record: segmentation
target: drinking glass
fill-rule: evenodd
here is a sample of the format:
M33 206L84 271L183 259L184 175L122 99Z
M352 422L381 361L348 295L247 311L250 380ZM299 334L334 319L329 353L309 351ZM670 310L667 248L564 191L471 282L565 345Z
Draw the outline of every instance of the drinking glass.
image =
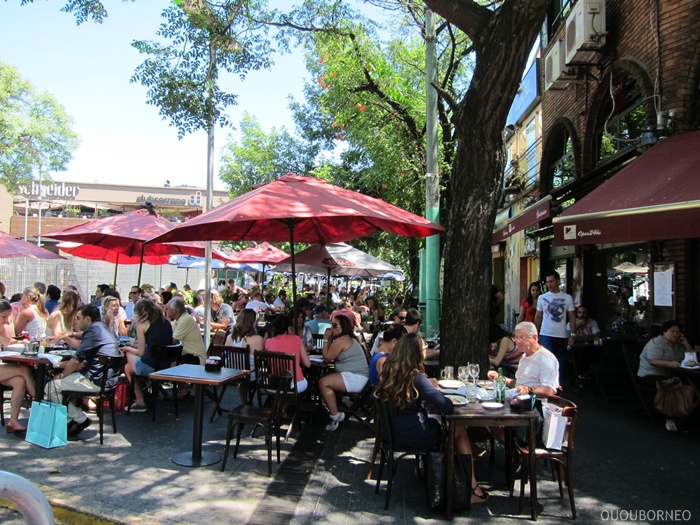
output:
M469 372L468 366L460 366L458 369L458 377L461 381L465 383L467 382L470 375Z
M470 364L469 365L469 374L472 378L474 382L475 383L477 382L476 381L479 376L480 371L480 367L478 364L472 363Z

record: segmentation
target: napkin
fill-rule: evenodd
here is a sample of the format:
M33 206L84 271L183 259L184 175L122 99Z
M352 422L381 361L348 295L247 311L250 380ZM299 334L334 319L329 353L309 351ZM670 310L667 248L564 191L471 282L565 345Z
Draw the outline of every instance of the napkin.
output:
M440 388L441 392L444 394L453 394L460 395L466 397L466 387L463 383L459 388L455 389L450 389Z

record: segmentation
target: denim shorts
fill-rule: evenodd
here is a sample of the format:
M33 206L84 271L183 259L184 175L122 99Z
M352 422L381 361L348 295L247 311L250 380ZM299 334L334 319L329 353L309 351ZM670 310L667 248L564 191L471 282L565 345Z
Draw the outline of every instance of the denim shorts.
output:
M135 364L135 370L137 375L142 376L146 376L151 373L155 372L155 368L152 367L142 362L141 358L137 357Z

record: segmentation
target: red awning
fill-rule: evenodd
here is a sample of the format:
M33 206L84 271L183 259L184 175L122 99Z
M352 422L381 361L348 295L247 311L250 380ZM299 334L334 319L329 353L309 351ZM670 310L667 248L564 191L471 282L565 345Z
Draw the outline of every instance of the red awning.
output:
M700 237L700 132L697 131L661 140L594 190L553 219L555 245L592 244L688 238Z
M518 232L550 216L550 208L551 196L547 196L531 206L511 219L498 229L493 232L492 240L492 244L497 244Z

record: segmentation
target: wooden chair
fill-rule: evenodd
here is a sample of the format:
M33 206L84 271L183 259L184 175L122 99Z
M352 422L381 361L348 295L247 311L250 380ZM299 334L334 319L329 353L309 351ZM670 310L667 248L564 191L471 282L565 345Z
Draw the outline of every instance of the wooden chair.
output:
M277 380L274 378L284 375L285 371L291 372L293 378L296 368L296 356L280 352L262 351L254 351L254 359L256 375L256 393L259 407L270 407L277 389ZM287 400L291 399L291 403L287 403L287 410L293 410L293 414L285 437L287 440L291 432L294 424L298 417L297 410L299 398L296 381L292 381L284 396Z
M183 346L181 341L179 343L171 345L152 345L152 351L153 359L156 364L155 371L159 371L169 368L179 361L182 354ZM142 381L147 385L150 392L150 406L152 413L152 420L155 421L156 417L156 402L159 390L162 387L160 383L154 380L150 380L148 376L141 376L134 374L131 379L130 388L130 395L127 412L127 417L130 413L131 407L134 397L135 381ZM173 388L172 395L175 405L175 414L179 417L179 412L177 390L177 382L173 382Z
M231 439L233 435L234 422L237 426L236 441L233 455L234 459L237 457L243 428L246 423L251 423L255 425L254 431L259 426L265 429L265 438L268 454L268 477L272 472L272 436L276 437L277 463L280 464L280 442L281 424L286 396L291 387L293 375L289 370L283 370L280 375L270 376L268 386L276 385L270 407L244 405L240 405L233 409L229 414L226 443L222 462L221 471L225 470Z
M562 408L564 416L568 418L567 427L564 437L566 444L561 451L537 447L535 453L535 458L530 457L528 444L519 440L515 440L514 452L520 460L521 477L520 488L519 513L522 513L525 499L525 485L528 481L529 461L548 460L556 467L556 475L560 492L560 498L564 498L562 482L564 476L568 491L573 520L577 518L574 496L573 475L573 457L578 409L576 404L558 396L549 396L547 402ZM512 497L513 493L517 461L512 461L510 494Z
M401 459L412 454L416 457L416 465L418 465L418 457L431 452L427 449L404 447L398 447L394 441L393 432L393 424L392 420L397 416L398 412L397 408L393 400L377 398L373 396L376 406L376 411L379 422L377 426L377 441L379 444L380 462L375 489L375 494L378 494L382 478L385 463L388 467L387 478L387 489L385 499L385 509L389 509L393 480L399 463ZM385 431L383 435L381 431L383 427ZM398 453L398 457L394 456Z
M368 428L371 432L375 432L375 427L372 423L375 414L373 396L373 388L368 380L363 389L358 393L337 393L338 402L339 408L348 414L348 418L353 417ZM369 350L366 345L360 343L367 360L368 366L371 359Z
M250 361L251 355L249 346L242 347L236 346L212 345L207 355L221 357L223 367L236 369L253 370ZM242 387L244 394L241 399L242 404L252 404L252 399L255 391L251 388L252 384L249 380L249 375L232 385ZM222 411L220 404L225 394L228 385L224 385L219 396L216 387L212 387L212 397L215 402L215 406L210 418L210 423L213 421L216 414L222 415Z
M322 334L312 334L314 345L314 352L319 353L323 352L324 339L324 335Z
M112 420L113 434L117 432L115 401L115 395L117 384L117 379L122 371L125 357L123 355L117 356L98 355L98 360L99 366L102 367L102 378L100 382L100 388L99 392L88 392L80 390L70 390L64 389L62 392L63 404L67 406L70 400L90 398L96 400L97 411L96 411L99 421L100 444L103 444L104 408L105 402L108 402Z
M5 401L10 402L10 399L5 397L5 392L12 392L12 387L0 384L0 421L2 426L5 427L4 406Z

